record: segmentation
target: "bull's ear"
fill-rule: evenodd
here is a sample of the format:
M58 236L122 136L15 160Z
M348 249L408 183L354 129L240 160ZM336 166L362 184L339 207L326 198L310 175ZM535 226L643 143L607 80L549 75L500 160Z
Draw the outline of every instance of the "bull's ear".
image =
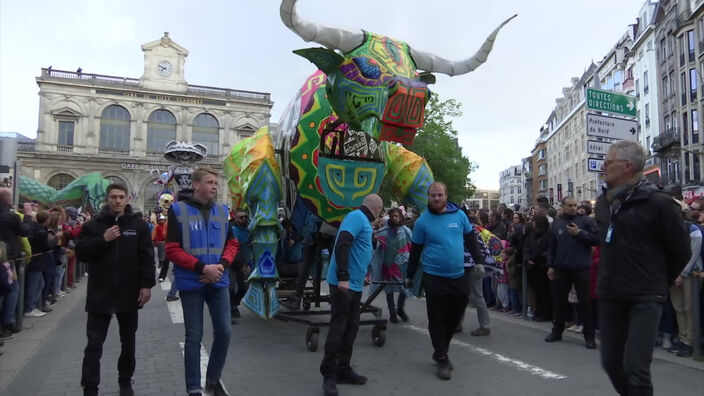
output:
M306 48L306 49L293 50L294 53L307 59L316 65L319 69L327 74L335 70L344 62L345 58L341 55L332 50L324 48Z
M436 78L432 73L428 72L421 72L419 76L420 81L421 81L429 85L431 84L435 84L436 82Z

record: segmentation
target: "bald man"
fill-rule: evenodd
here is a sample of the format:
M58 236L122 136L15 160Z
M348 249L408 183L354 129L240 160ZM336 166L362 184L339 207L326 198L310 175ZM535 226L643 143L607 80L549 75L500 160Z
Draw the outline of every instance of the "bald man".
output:
M365 197L360 208L349 213L341 223L335 243L327 277L330 290L331 322L325 345L325 353L319 370L324 378L323 389L326 396L338 396L337 383L361 385L366 384L367 378L356 373L350 365L353 346L359 326L360 314L360 304L365 275L372 256L372 238L373 230L371 223L379 216L383 209L383 201L378 195L372 194Z

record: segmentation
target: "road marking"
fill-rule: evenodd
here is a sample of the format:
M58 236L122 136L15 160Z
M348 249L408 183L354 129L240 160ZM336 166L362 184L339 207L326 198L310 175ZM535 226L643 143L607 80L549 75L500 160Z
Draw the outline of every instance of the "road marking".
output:
M205 383L209 358L208 354L201 343L200 350L200 369L201 387L203 388L205 387ZM185 344L184 342L180 342L179 344L183 355L185 352L184 350Z
M184 323L183 312L180 300L175 301L166 301L167 305L171 318L172 322L175 324L180 324ZM169 292L171 287L171 283L168 278L160 283L162 290Z
M566 379L567 376L553 372L525 362L511 358L465 342L453 339L451 343L469 351L488 357L503 364L508 365L531 374L539 376L546 379ZM414 325L404 325L404 327L429 336L428 330Z

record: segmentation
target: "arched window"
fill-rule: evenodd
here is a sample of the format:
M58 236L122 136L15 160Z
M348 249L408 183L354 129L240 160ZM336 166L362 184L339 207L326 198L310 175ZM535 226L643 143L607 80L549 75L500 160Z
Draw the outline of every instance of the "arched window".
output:
M166 110L160 109L151 113L148 120L147 141L147 154L151 156L161 156L165 151L165 147L168 142L176 140L176 118L172 113Z
M57 191L64 188L73 181L74 181L74 177L70 175L66 174L56 174L49 179L47 185L57 190Z
M157 180L155 179L150 182L145 186L144 197L144 208L145 212L152 211L157 207L158 203L158 194L163 190L163 186L159 184L153 184Z
M203 113L194 118L192 140L195 143L201 143L207 147L207 157L213 159L218 159L220 154L219 145L219 123L215 117L207 113Z
M129 113L124 107L117 105L110 105L104 109L101 115L100 134L99 152L105 154L112 154L116 155L129 156L130 146L130 124L131 118Z

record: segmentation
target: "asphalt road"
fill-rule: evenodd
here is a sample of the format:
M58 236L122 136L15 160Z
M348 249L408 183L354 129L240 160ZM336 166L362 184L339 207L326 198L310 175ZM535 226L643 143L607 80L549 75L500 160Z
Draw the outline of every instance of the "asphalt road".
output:
M352 362L357 371L370 378L365 386L343 385L339 386L341 395L611 395L615 393L599 365L598 351L584 349L582 340L576 336L554 344L546 344L543 340L550 324L528 322L493 311L490 337L471 337L468 332L477 324L475 310L469 310L465 320L465 332L457 335L449 353L455 367L449 382L436 378L423 300L413 299L406 303L411 322L403 324L389 324L384 347L373 346L370 327L362 327L359 332ZM243 317L234 325L223 382L232 395L322 395L319 368L326 331L321 329L320 346L316 352L306 350L304 325L276 320L263 321L242 308ZM25 343L22 358L14 357L19 366L0 387L0 394L8 396L45 395L80 395L80 370L85 339L85 314L82 301L75 301L61 315L55 317L55 324L41 339ZM137 370L134 377L134 389L138 395L185 395L181 342L185 339L178 302L167 304L164 299L168 283L154 287L151 302L141 311L137 342ZM656 353L652 368L656 395L668 394L682 396L704 394L704 364L676 357L661 350ZM114 395L118 393L116 368L119 349L117 322L113 320L103 353L101 394ZM204 360L211 341L208 313L206 321ZM85 286L83 281L82 287L72 293L71 298L84 300ZM28 337L34 329L28 329L23 337ZM385 299L378 298L376 302L385 305ZM7 362L0 361L0 371Z

